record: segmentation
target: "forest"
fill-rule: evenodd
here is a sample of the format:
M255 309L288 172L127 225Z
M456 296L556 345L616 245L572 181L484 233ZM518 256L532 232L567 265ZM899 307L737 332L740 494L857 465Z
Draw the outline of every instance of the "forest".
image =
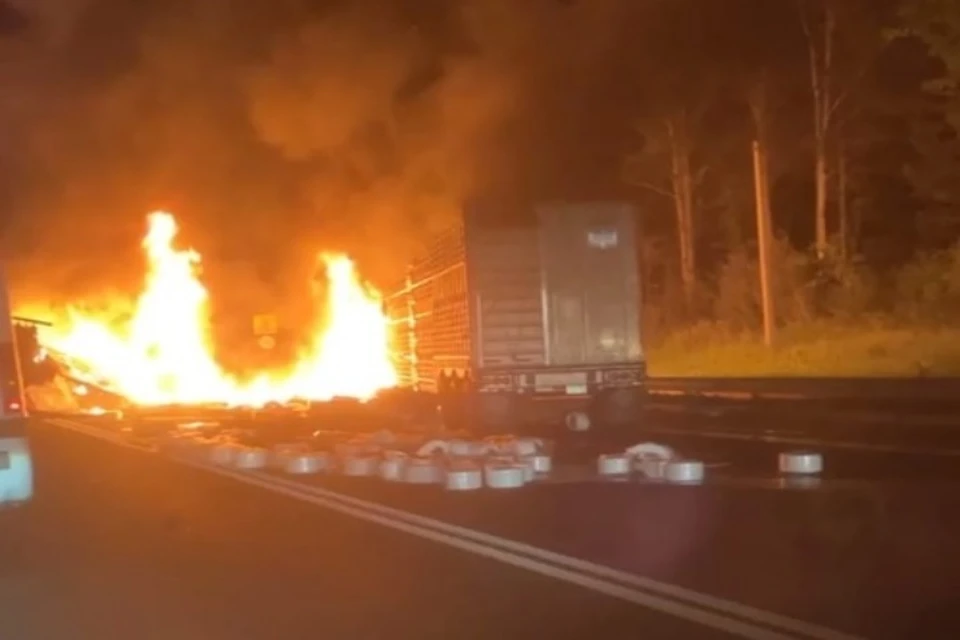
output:
M8 0L0 5L0 58L5 90L0 98L0 232L17 297L63 301L105 289L132 290L144 214L157 207L175 211L204 257L219 335L246 331L250 316L267 308L294 317L300 308L298 293L318 248L350 251L376 285L392 281L424 236L448 224L465 198L481 191L523 192L539 198L624 198L642 213L646 343L652 372L661 375L932 375L960 373L960 189L960 4L951 0L366 0L355 2L308 0L165 0ZM770 289L775 322L771 346L764 344L761 317L754 148L761 160L771 222Z
M752 18L739 22L740 32L715 28L733 3L711 3L719 13L711 17L674 4L666 23L680 22L665 33L688 33L689 42L670 37L655 60L674 59L665 78L651 73L656 108L635 121L642 146L626 162L625 180L648 193L644 207L661 211L656 222L667 226L649 249L646 327L653 334L651 360L655 373L683 375L825 375L846 376L955 374L960 367L955 318L960 291L959 126L960 5L949 2L859 2L855 0L802 0L780 3L754 3ZM773 319L772 346L763 340L755 190L760 179L769 193L768 216L772 217L769 287ZM763 179L751 173L750 145L755 143L766 167Z

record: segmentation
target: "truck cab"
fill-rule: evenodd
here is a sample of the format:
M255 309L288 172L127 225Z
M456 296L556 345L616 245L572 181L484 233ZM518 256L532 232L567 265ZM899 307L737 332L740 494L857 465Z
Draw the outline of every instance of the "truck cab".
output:
M33 493L32 461L28 439L28 414L16 333L5 274L0 270L0 509L20 506L30 501Z

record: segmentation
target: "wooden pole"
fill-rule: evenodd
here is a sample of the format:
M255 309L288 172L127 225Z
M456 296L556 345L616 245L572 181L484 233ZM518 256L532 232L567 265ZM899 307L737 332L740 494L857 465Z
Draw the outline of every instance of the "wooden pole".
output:
M760 278L764 339L765 346L771 347L773 343L774 321L774 310L770 287L770 247L771 243L770 232L771 221L767 171L765 151L758 140L753 142L753 156L758 236L758 263Z

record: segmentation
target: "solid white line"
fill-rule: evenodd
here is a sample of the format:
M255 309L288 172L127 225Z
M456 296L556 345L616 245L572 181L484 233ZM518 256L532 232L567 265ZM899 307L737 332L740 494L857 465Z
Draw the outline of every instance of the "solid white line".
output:
M338 501L397 519L407 521L456 536L470 539L502 549L598 576L676 599L686 601L697 606L712 609L758 623L822 640L851 640L857 637L838 632L827 628L663 582L610 568L606 566L480 531L456 525L350 496L342 493L260 472L238 472L221 468L212 468L215 472L242 480L251 474L282 486L304 490L321 497ZM206 465L187 462L196 467L211 468Z
M818 640L858 640L857 636L842 633L827 628L646 578L504 538L422 516L325 489L258 472L240 472L182 458L172 458L179 463L289 496L399 530L469 551L688 620L753 640L785 640L799 637L771 630L767 627ZM114 435L66 420L58 420L53 424L140 451L156 451L131 444ZM745 621L727 616L737 616Z
M516 554L467 538L450 535L437 530L417 525L392 516L381 515L367 508L350 506L339 500L315 495L306 486L288 487L255 475L247 475L188 462L192 466L322 507L462 550L623 600L685 620L751 640L796 640L797 636L787 635L677 601L644 592L634 588Z

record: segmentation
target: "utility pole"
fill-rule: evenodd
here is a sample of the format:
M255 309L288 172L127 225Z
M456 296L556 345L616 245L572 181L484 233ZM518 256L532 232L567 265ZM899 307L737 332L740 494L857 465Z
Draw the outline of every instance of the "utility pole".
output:
M758 263L760 278L764 339L765 346L769 347L773 345L774 322L774 308L771 293L770 255L771 243L771 219L767 165L766 150L759 140L754 140L753 145L753 157L756 203L758 242Z

